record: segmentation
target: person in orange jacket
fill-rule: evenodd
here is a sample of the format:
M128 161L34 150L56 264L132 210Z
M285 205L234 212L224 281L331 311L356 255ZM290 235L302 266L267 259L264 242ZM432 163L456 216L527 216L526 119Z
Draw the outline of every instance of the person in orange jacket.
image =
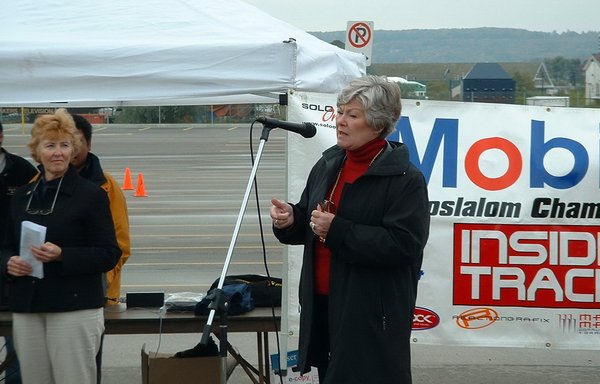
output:
M129 220L126 199L120 187L114 178L107 172L103 170L98 157L91 152L92 140L92 124L81 115L73 114L72 116L78 129L82 135L82 147L70 163L78 170L80 176L91 181L100 186L107 192L118 245L121 250L122 254L115 268L105 274L106 305L115 305L120 302L121 272L131 253L130 241ZM102 344L97 355L97 383L101 384Z
M131 253L129 225L129 220L126 199L117 181L107 172L102 169L99 159L96 155L90 152L92 144L92 126L87 119L80 115L74 114L73 118L76 124L77 129L81 132L83 140L82 146L80 150L71 162L76 168L81 176L99 185L107 192L110 203L110 208L114 223L118 245L122 252L122 255L116 267L106 274L106 292L107 304L118 304L120 299L121 272Z

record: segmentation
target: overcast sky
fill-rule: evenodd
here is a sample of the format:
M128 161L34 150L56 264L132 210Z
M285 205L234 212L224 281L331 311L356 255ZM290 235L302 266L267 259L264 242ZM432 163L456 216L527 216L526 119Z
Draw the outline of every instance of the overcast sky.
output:
M417 0L411 1L399 0L244 0L277 18L306 31L333 31L346 30L347 21L373 21L375 30L393 30L490 27L517 28L533 31L558 32L572 31L577 32L600 31L600 0L502 0L498 1L486 0Z

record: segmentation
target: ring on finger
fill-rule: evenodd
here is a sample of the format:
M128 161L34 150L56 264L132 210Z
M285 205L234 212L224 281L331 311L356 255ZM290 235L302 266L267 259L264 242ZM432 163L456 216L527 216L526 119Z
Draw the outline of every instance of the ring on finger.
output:
M312 231L316 230L315 229L315 224L314 222L310 222L310 224L309 224Z

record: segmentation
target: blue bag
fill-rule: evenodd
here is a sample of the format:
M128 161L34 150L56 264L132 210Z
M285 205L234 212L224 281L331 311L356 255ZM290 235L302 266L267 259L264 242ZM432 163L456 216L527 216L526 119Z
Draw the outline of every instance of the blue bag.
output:
M254 302L252 298L250 289L248 284L243 283L239 284L230 284L222 286L222 292L229 304L227 315L236 315L251 311L255 308ZM207 296L198 303L195 308L195 316L208 316L210 312L209 304L210 305L214 297L216 288L209 290Z

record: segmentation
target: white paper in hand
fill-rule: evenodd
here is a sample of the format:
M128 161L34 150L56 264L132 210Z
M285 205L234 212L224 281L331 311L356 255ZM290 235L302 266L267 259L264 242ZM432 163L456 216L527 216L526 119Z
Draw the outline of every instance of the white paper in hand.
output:
M46 231L46 227L37 224L29 221L22 221L21 232L20 255L22 260L26 261L32 266L32 273L29 275L41 279L44 277L43 264L41 261L35 258L31 251L32 246L40 247L45 241Z

